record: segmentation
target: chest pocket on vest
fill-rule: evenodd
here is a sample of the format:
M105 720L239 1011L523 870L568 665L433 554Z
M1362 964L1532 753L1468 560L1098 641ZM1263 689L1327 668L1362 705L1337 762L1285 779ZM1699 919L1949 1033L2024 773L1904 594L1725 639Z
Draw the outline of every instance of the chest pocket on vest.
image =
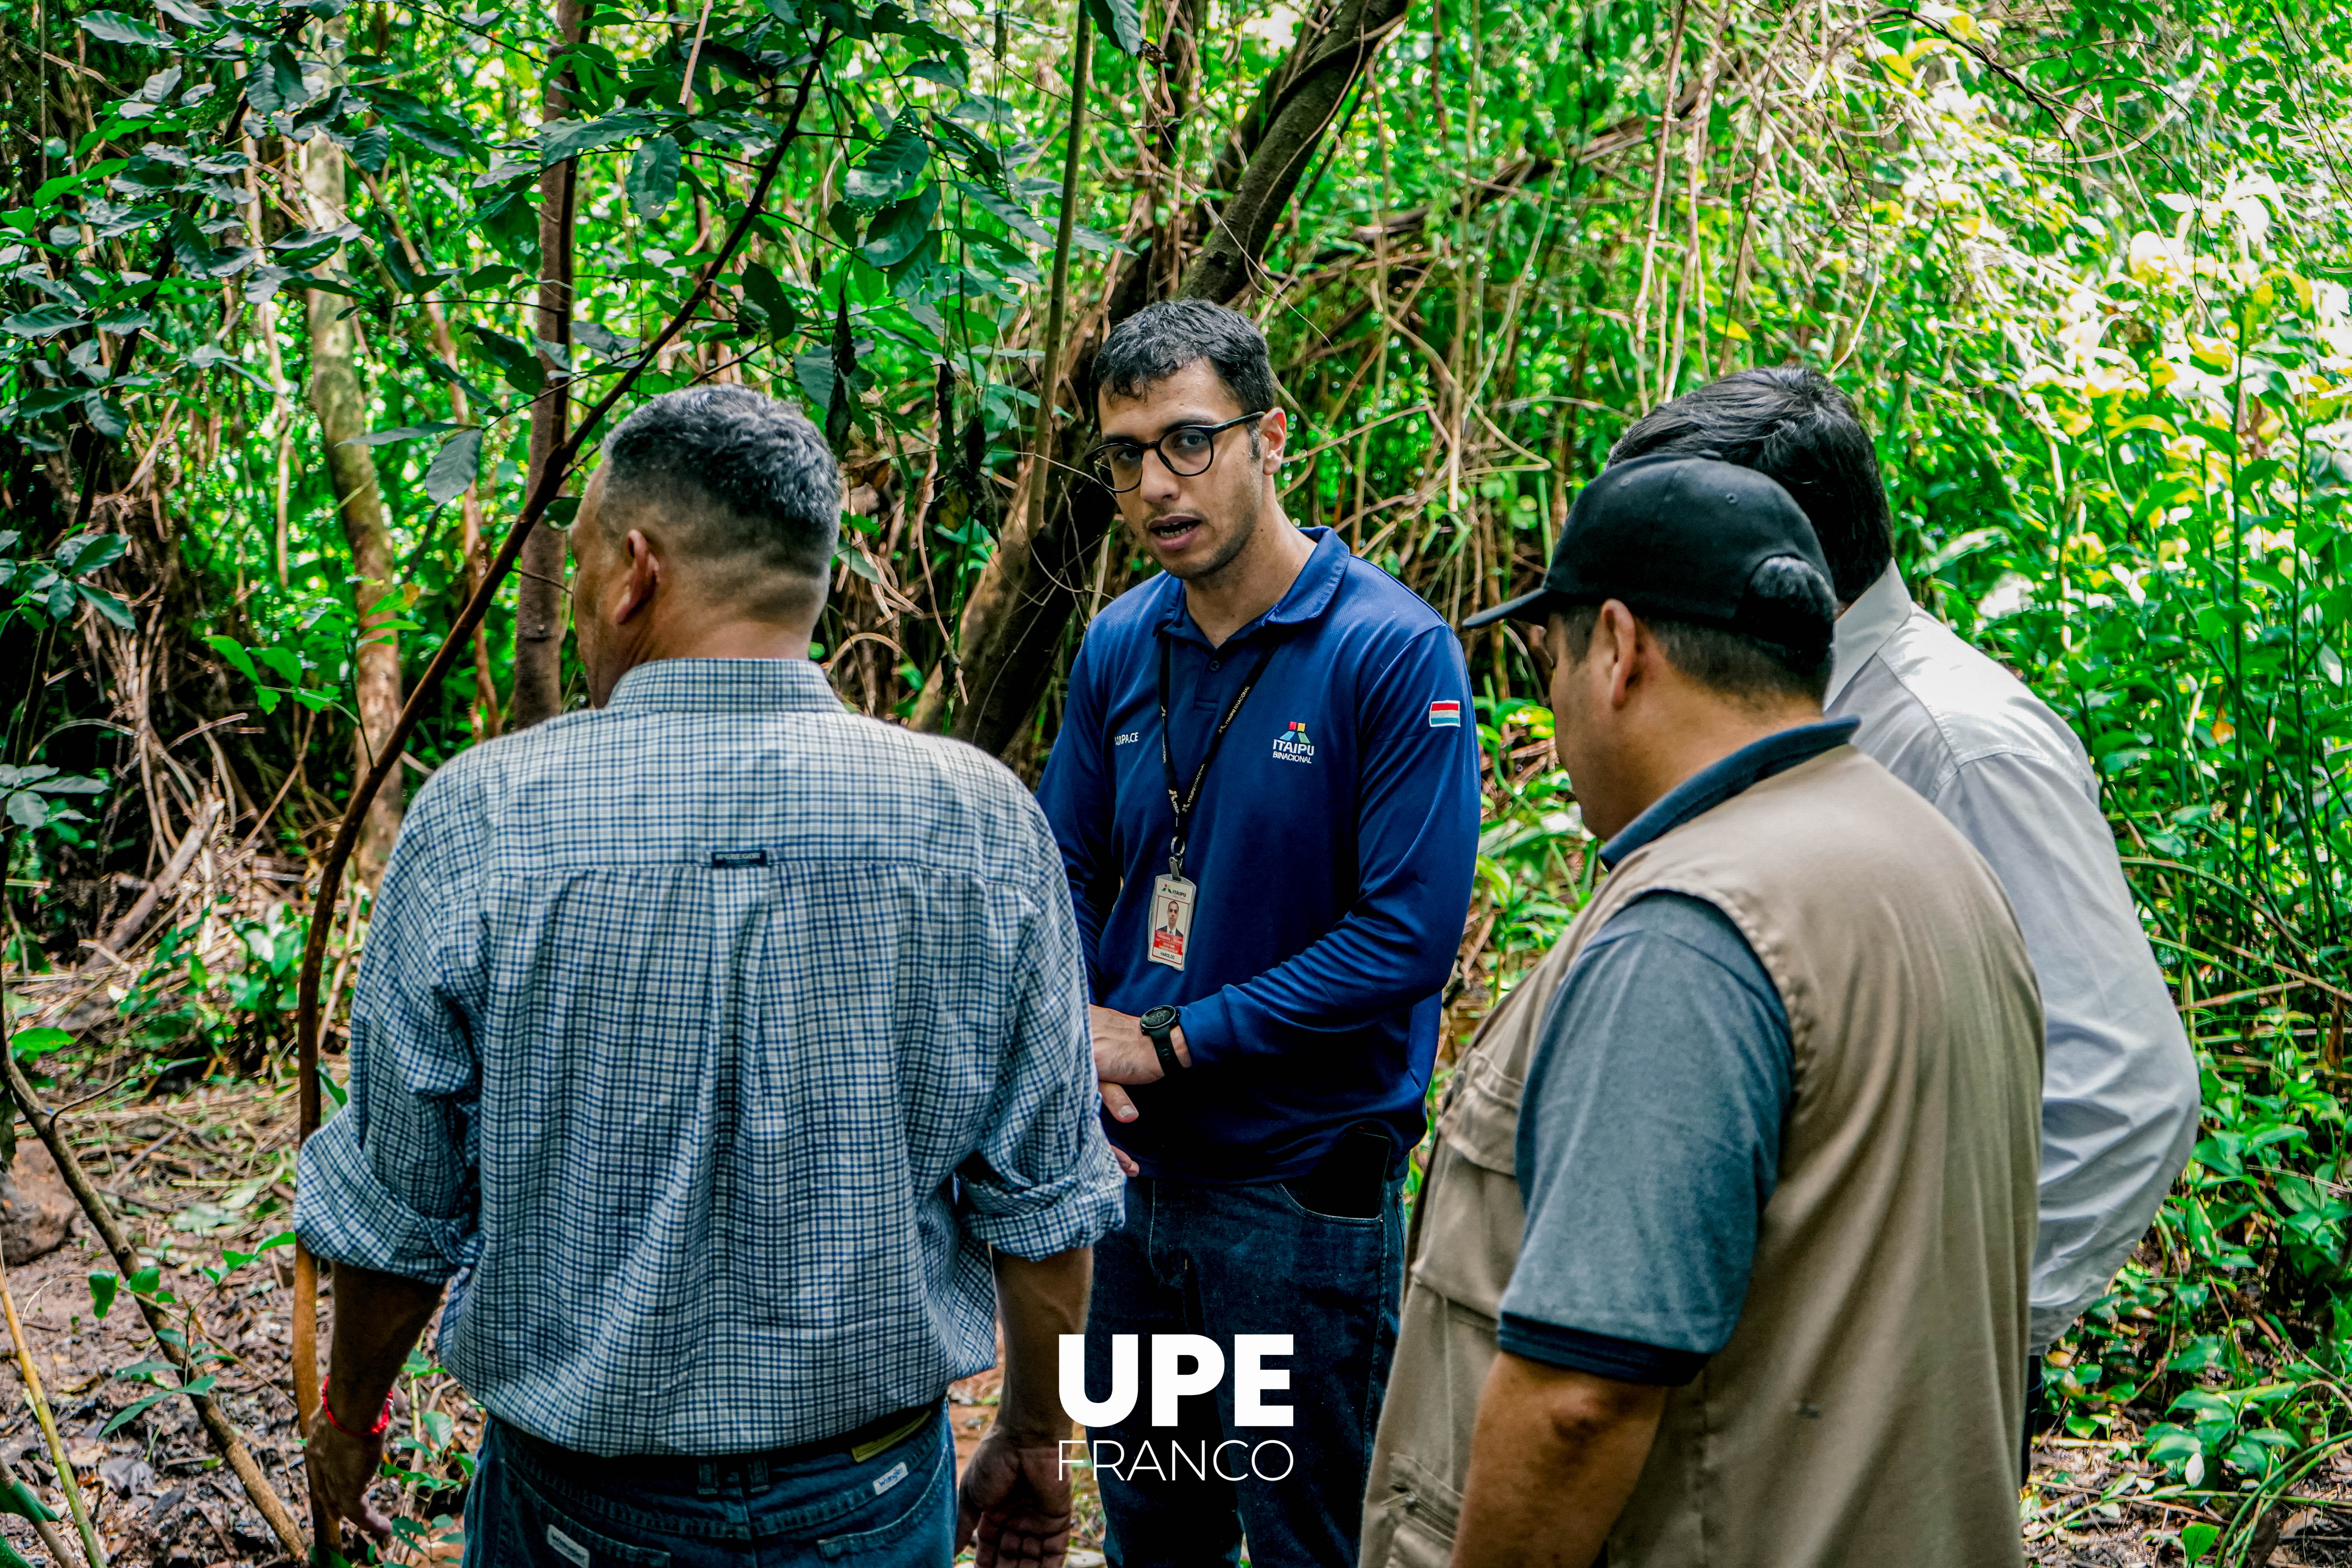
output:
M1516 1175L1516 1146L1524 1077L1544 1015L1565 965L1555 950L1496 1008L1465 1054L1439 1117L1434 1159L1420 1201L1426 1206L1417 1224L1419 1245L1412 1270L1417 1283L1489 1320L1496 1320L1523 1238L1524 1211Z

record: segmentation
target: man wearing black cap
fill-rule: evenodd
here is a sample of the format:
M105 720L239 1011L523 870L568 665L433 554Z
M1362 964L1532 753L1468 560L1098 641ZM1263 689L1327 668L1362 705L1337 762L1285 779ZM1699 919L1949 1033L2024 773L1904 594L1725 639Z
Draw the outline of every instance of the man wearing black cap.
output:
M1571 511L1542 589L1497 610L1546 626L1557 746L1608 873L1556 947L1492 1014L1457 1068L1413 1224L1402 1331L1377 1442L1362 1542L1364 1563L1626 1564L2019 1563L2016 1445L2035 1203L2042 1029L2033 977L2014 918L1986 864L1932 807L1848 743L1854 723L1822 717L1835 606L1820 544L1798 505L1768 477L1709 458L1667 456L1621 463L1587 487Z

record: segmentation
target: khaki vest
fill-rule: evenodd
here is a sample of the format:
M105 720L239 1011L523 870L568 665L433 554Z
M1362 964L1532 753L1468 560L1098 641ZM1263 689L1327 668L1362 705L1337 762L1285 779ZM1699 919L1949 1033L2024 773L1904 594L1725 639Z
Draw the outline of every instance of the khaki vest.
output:
M1905 1568L1971 1568L2022 1563L2017 1505L2030 1261L2035 1229L2042 1026L2034 979L2007 899L1976 851L1923 800L1860 752L1843 745L1763 782L1624 858L1549 953L1494 1011L1466 1051L1441 1110L1430 1171L1413 1217L1401 1336L1372 1461L1360 1561L1370 1567L1443 1568L1452 1549L1480 1394L1496 1352L1496 1319L1525 1226L1514 1156L1522 1089L1547 1007L1584 942L1639 892L1671 889L1712 902L1739 928L1778 991L1790 1021L1793 1095L1777 1187L1762 1215L1750 1286L1732 1338L1694 1382L1670 1394L1654 1448L1608 1543L1610 1568L1799 1568L1807 1564L1904 1563Z

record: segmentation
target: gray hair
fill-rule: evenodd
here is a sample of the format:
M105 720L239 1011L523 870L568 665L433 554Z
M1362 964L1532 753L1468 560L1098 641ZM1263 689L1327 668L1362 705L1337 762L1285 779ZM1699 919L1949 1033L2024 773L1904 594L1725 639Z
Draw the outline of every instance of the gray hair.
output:
M690 555L709 561L750 560L778 573L824 582L837 541L842 492L839 468L824 437L798 409L738 384L689 387L657 396L639 407L612 431L603 447L607 515L651 506L682 532L681 545Z
M1171 300L1148 305L1118 323L1095 358L1092 372L1097 392L1129 398L1204 358L1246 415L1277 406L1278 395L1264 336L1248 317L1223 306L1199 300Z

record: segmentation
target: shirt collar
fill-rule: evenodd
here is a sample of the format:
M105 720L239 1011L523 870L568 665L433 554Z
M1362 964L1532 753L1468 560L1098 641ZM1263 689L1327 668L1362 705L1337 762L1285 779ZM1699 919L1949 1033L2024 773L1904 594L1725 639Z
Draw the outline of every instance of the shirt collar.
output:
M1752 785L1847 742L1858 727L1859 721L1849 718L1816 721L1784 730L1748 743L1696 773L1655 801L1599 850L1604 866L1613 868L1622 858L1728 800Z
M1228 642L1248 637L1263 626L1297 624L1317 619L1328 611L1344 578L1349 552L1340 537L1328 527L1316 526L1300 530L1315 545L1293 584L1271 609L1236 631ZM1181 580L1168 575L1169 592L1162 625L1181 635L1199 636L1187 613Z
M1823 706L1833 705L1850 680L1885 645L1910 614L1912 604L1896 564L1890 562L1883 574L1837 618L1833 631L1832 676Z
M821 668L809 659L735 658L669 658L645 663L626 672L614 689L606 708L618 712L691 711L752 714L788 710L839 712L844 706Z

